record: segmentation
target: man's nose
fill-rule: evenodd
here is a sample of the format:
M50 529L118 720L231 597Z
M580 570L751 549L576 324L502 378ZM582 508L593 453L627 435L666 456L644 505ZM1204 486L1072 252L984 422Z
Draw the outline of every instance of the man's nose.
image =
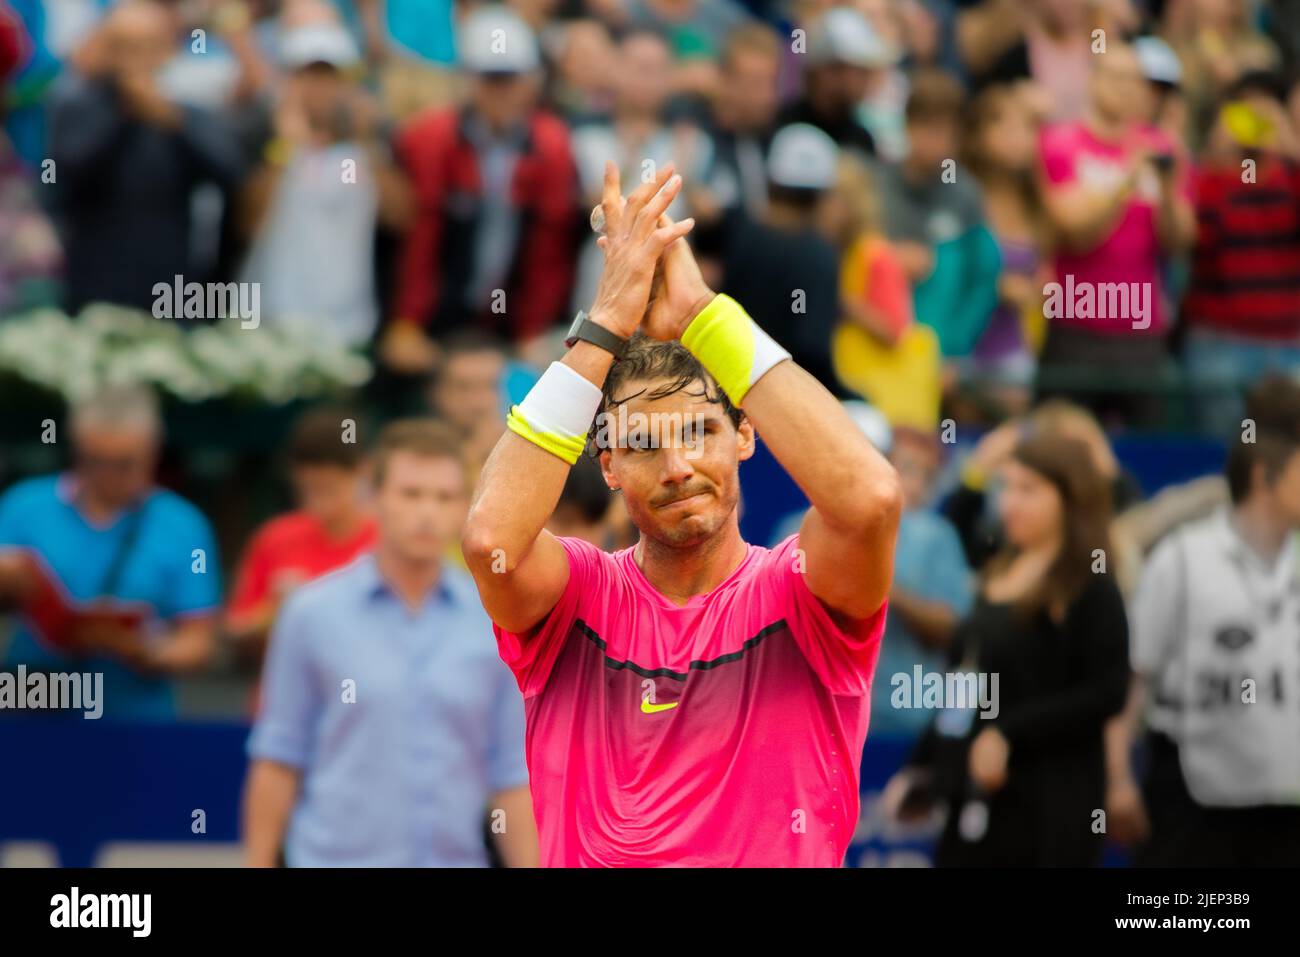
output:
M683 482L693 476L694 469L688 455L689 450L681 443L676 443L661 449L661 466L664 483L677 484Z

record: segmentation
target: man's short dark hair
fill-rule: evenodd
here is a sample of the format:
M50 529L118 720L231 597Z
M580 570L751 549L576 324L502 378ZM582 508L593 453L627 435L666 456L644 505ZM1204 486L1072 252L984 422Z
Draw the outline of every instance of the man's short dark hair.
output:
M466 463L463 445L456 431L446 423L430 417L414 417L394 421L385 426L379 435L373 457L374 483L381 486L389 459L397 452L409 452L422 457L452 459L464 467Z
M617 406L631 398L644 395L651 399L660 398L703 384L703 392L692 392L688 394L702 395L710 402L720 405L724 413L737 429L744 420L744 412L734 405L699 361L678 340L659 340L651 338L638 331L630 338L624 357L612 366L603 386L601 413L616 413ZM669 380L647 393L643 390L627 395L627 383L635 380L665 379ZM595 456L606 449L598 445L601 421L599 416L589 432L588 452Z
M365 451L356 434L362 430L358 415L352 410L340 407L311 408L296 421L288 444L287 457L290 468L321 466L330 466L352 470L358 468L365 459ZM352 441L346 441L348 421L352 423Z
M1293 455L1300 450L1300 384L1282 375L1270 375L1255 385L1246 397L1243 429L1230 439L1225 473L1232 502L1236 505L1249 496L1255 467L1261 464L1269 481L1276 479ZM1246 429L1253 424L1253 441L1244 441Z

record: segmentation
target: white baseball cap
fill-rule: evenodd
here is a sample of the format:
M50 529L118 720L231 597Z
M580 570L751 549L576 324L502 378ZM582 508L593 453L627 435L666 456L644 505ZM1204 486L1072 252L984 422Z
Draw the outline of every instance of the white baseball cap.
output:
M819 190L829 189L835 184L839 150L834 140L822 130L809 124L797 123L782 127L774 136L768 154L768 178L773 185L789 188Z
M817 19L808 29L806 54L809 65L821 65L833 63L843 63L866 68L896 65L900 58L899 52L880 35L865 16L856 10L848 7L834 7Z
M291 69L298 69L314 63L325 63L340 69L345 69L359 62L361 57L358 47L346 29L340 25L329 23L315 23L292 28L286 31L280 46L280 59L283 65Z
M541 64L537 39L531 27L508 8L494 4L478 8L469 13L459 27L457 38L457 48L461 64L470 72L486 74L514 74L531 72Z
M1148 81L1176 86L1180 84L1182 77L1182 70L1179 57L1166 41L1156 36L1142 36L1132 42L1143 74Z

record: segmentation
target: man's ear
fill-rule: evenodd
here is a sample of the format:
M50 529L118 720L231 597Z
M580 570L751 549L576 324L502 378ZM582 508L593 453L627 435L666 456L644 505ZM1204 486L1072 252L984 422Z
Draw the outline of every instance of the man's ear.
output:
M620 486L612 470L611 465L612 453L607 449L600 452L598 456L598 461L605 481L608 488L613 491L619 490Z
M737 427L738 443L738 461L748 460L754 454L757 438L751 422L746 416Z

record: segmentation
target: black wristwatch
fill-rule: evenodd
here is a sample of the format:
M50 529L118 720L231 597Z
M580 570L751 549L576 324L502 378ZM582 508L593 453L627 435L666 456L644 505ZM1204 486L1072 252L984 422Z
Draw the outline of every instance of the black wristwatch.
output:
M609 352L617 359L623 359L628 341L590 319L586 311L579 311L569 329L565 342L567 347L573 347L579 340L588 342Z

